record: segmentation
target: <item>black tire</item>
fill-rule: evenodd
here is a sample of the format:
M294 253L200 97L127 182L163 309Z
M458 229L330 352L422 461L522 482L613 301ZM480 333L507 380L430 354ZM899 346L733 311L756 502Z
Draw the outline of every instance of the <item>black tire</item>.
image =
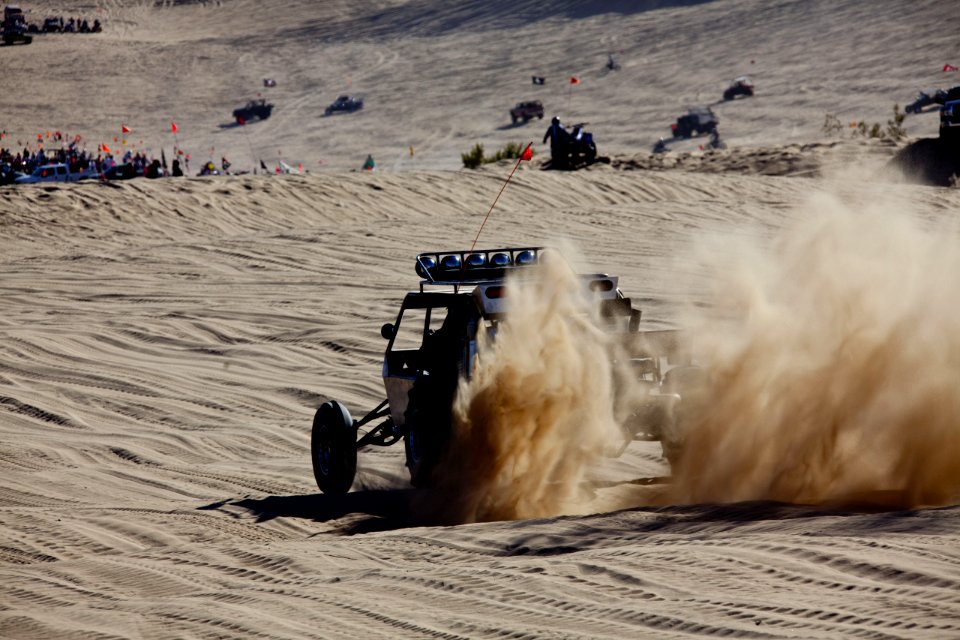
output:
M326 494L342 494L348 492L352 485L356 473L357 463L356 430L352 419L347 409L338 401L329 401L322 404L314 416L311 441L311 456L315 479L320 490Z
M518 120L518 117L514 115L511 115L512 124L516 124Z
M527 115L525 115L524 114L523 119L524 124L525 124L530 120L531 116Z
M543 113L540 113L537 115L538 119L543 119L544 115Z
M733 99L734 97L733 92L729 90L725 90L723 94L723 100L725 101L729 101Z
M419 488L431 487L436 483L436 468L447 445L451 428L451 418L452 394L440 389L438 384L432 382L429 376L420 376L409 393L408 405L404 415L405 419L405 445L406 461L412 486Z

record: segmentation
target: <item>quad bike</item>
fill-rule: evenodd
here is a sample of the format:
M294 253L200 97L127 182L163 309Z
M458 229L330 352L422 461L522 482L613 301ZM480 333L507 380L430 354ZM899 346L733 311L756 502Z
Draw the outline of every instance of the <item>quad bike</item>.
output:
M538 247L421 253L416 259L416 272L422 279L419 289L406 294L395 322L382 325L381 335L387 342L382 372L387 397L357 421L340 401L328 400L317 409L312 424L311 454L314 477L321 491L328 494L346 493L351 488L357 468L358 450L368 446L390 446L402 440L412 486L429 487L437 482L435 471L452 432L452 408L459 379L470 379L478 352L478 335L485 333L495 339L498 325L508 316L504 298L506 274L535 266L544 250ZM599 273L580 275L584 291L631 358L630 364L646 394L643 401L633 405L625 447L630 439L660 440L665 457L674 464L682 446L682 431L676 421L686 387L697 379L699 371L682 353L678 331L640 331L641 312L619 290L617 276Z
M551 165L555 168L575 168L579 166L592 164L597 158L597 150L591 133L584 130L585 123L578 123L572 125L558 148L552 148Z

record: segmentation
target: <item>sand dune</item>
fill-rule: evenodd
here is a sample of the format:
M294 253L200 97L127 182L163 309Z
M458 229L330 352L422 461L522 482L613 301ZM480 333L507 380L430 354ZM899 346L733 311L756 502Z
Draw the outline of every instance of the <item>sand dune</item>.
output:
M776 301L729 288L727 266L766 265L735 282L797 287L815 311L837 311L787 269L817 216L843 208L890 235L938 240L889 252L889 271L905 277L871 282L869 300L921 330L916 338L956 369L950 276L924 273L917 280L946 287L908 286L911 254L923 265L951 265L960 191L901 185L881 172L895 147L822 138L823 114L880 120L918 86L939 82L940 49L956 37L939 4L746 2L548 3L275 2L213 2L102 2L91 8L28 4L33 13L96 12L109 28L100 36L48 36L27 47L4 49L4 125L10 139L54 127L112 140L123 117L151 147L170 146L169 121L175 117L194 156L277 157L309 165L310 174L0 188L0 636L14 638L563 637L946 638L960 636L960 513L955 499L913 508L877 506L904 478L890 476L865 499L790 505L742 483L706 503L685 504L655 479L669 474L657 443L632 443L622 456L592 470L593 494L580 514L440 527L421 507L424 495L410 488L401 446L362 451L355 489L342 497L317 494L308 456L311 415L321 401L336 397L358 416L382 399L380 325L394 318L404 293L418 284L412 260L418 250L468 247L511 164L458 172L459 154L475 143L540 138L542 126L504 127L507 105L531 94L530 73L584 78L562 115L588 118L610 163L573 173L541 171L540 157L521 166L484 228L481 245L576 243L587 268L618 274L649 329L684 327L697 310L719 308L718 292L762 315ZM729 75L755 70L760 96L718 108L729 150L701 153L692 140L661 159L644 154L685 102L713 100ZM246 129L217 127L267 74L278 78L276 116ZM370 104L357 116L318 117L333 95L356 89ZM934 377L909 358L898 362L902 390ZM599 71L608 49L624 50L616 83ZM940 461L957 453L956 424L945 419ZM935 120L928 113L908 120L911 135L929 135ZM570 88L550 83L543 98L562 105ZM370 151L377 155L378 172L352 172ZM760 263L743 260L752 250L775 259Z

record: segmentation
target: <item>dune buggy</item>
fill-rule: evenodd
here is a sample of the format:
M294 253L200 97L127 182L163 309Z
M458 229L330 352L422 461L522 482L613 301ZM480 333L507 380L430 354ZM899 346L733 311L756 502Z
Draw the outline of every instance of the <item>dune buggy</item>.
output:
M416 257L416 271L423 279L418 290L406 294L395 322L382 325L381 335L387 342L382 372L387 397L363 417L355 421L345 406L336 400L327 400L316 411L312 425L311 456L317 486L326 494L346 493L352 487L356 471L358 450L369 445L388 446L403 440L411 483L416 487L430 487L436 480L434 472L452 431L452 407L459 379L472 377L479 335L484 332L495 339L498 324L507 316L505 275L537 264L544 249L536 247L422 253ZM629 364L643 390L643 400L632 405L628 439L661 440L664 455L672 464L678 455L683 440L675 422L682 413L679 407L680 394L696 379L699 371L680 350L678 331L640 331L641 313L618 288L618 277L600 273L580 275L583 294L596 304L609 330L618 336L630 357ZM361 434L362 428L379 420L377 425Z

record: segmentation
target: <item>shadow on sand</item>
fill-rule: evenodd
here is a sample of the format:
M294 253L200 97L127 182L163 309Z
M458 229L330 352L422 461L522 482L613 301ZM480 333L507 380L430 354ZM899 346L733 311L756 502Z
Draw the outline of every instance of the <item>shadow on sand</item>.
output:
M341 495L311 494L225 500L199 507L200 510L220 511L229 506L244 508L255 516L257 522L265 522L278 517L307 519L319 522L338 522L333 533L346 535L441 524L437 519L424 514L427 509L417 508L429 503L424 493L413 489L382 489L356 491Z

